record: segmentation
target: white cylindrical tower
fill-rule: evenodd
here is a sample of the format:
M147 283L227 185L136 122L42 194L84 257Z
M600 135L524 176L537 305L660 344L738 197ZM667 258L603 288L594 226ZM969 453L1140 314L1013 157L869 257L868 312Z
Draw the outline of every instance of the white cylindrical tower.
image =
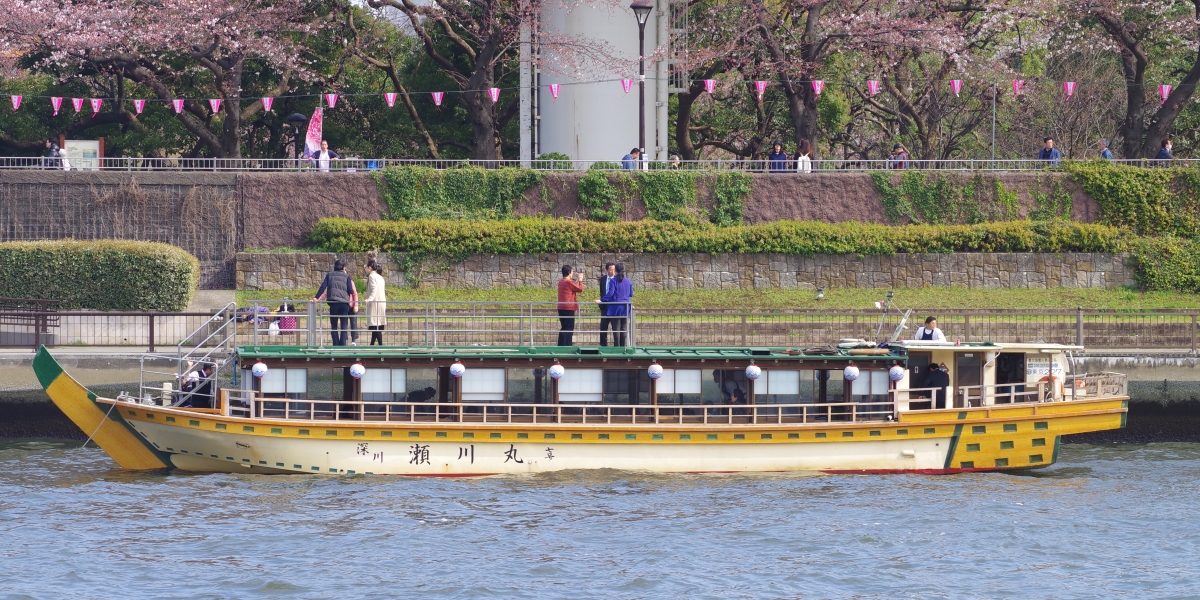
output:
M638 144L638 23L632 11L624 2L615 7L577 4L567 9L556 3L545 6L540 28L557 36L573 36L607 43L614 51L627 58L630 66L615 73L597 66L594 70L568 75L554 73L551 64L543 67L538 90L538 147L540 153L561 152L576 160L616 162ZM646 61L646 142L648 158L654 159L658 127L656 62ZM651 11L645 26L645 52L650 56L659 45L659 11ZM559 98L554 102L547 85L556 83L561 85ZM549 63L555 63L554 52L545 48L542 59ZM633 81L629 94L625 93L619 80L625 78Z

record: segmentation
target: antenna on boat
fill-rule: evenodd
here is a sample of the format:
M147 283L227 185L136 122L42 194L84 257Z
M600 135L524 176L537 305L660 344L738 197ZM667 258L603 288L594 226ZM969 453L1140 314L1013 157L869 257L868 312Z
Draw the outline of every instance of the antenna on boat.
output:
M894 297L894 290L889 290L886 299L881 302L876 302L876 307L882 309L881 317L874 340L877 344L890 309L895 308L898 313L900 309L894 305L893 301ZM890 343L897 341L905 329L907 329L907 322L911 315L912 309L904 311L901 319L888 341Z

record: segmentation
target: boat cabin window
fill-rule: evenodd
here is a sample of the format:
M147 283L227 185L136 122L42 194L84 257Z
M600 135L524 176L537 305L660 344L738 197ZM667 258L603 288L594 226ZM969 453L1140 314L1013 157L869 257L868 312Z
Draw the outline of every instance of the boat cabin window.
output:
M438 397L437 391L438 379L438 370L433 368L423 368L413 369L404 369L405 375L405 386L403 392L394 392L396 399L401 399L410 402L436 402Z
M500 368L469 368L461 378L461 393L462 401L466 403L491 402L504 402L506 393L506 369Z
M747 398L748 382L744 369L728 369L710 370L706 369L702 371L702 403L707 404L730 404L734 396L738 394Z
M811 394L807 400L803 400L801 394L801 384L802 376L806 374L810 384L813 377L813 371L785 370L778 370L772 369L763 371L755 386L755 403L795 404L804 401L811 401ZM811 384L808 389L811 392Z
M604 369L603 394L605 404L629 405L638 404L649 404L649 395L650 379L645 369Z
M361 388L363 401L401 401L405 398L407 389L407 369L400 369L372 368L367 370L361 381Z
M700 404L702 389L702 372L698 369L664 369L662 377L657 381L656 388L659 404Z
M261 392L264 397L277 398L303 399L307 397L307 384L308 370L301 368L297 369L291 368L275 368L268 370L267 374L261 379Z
M858 378L852 382L850 394L853 402L887 402L887 396L890 385L887 371L879 370L870 370L862 369Z
M559 401L564 403L577 402L602 402L604 390L604 371L600 369L587 369L574 368L568 369L558 383Z
M552 401L551 380L544 368L508 368L507 373L507 401L511 403L548 403Z

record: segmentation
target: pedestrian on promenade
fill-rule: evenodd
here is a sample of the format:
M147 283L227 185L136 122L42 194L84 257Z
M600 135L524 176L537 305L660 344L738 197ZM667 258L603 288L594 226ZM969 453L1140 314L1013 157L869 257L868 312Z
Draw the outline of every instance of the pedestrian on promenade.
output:
M615 276L609 285L609 289L600 301L608 304L607 314L613 321L614 347L622 347L626 345L629 318L630 314L630 304L633 294L632 282L626 277L626 269L624 263L616 263L615 268Z
M558 338L557 346L572 346L576 314L578 313L579 307L576 295L584 290L583 272L575 273L572 265L563 265L561 270L563 278L558 282L557 290L558 310L561 328Z
M1170 139L1164 139L1161 143L1161 148L1155 158L1157 162L1158 166L1167 167L1174 158L1171 152L1172 146Z
M812 169L812 146L808 139L802 139L798 145L797 158L797 172L804 173L811 173Z
M608 305L597 300L600 317L600 323L599 346L607 346L608 338L608 331L613 328L613 319L608 317ZM599 275L597 279L599 290L599 296L602 297L607 293L611 282L616 277L616 263L609 262L604 265L604 271Z
M771 153L768 156L768 168L771 173L787 172L787 156L784 152L781 142L775 141L773 144Z
M312 155L312 164L317 167L320 172L329 172L332 160L341 158L338 154L330 149L327 141L322 140L320 150Z
M641 151L637 148L633 148L629 153L622 157L621 161L622 169L627 170L637 170L641 155Z
M909 157L905 148L901 144L897 143L893 147L892 154L888 162L888 168L894 170L906 170Z
M1044 146L1039 153L1038 159L1046 163L1047 166L1056 167L1061 165L1061 154L1059 150L1055 148L1053 138L1047 136L1044 140Z
M335 261L333 271L326 274L313 302L319 302L328 298L328 306L330 318L332 346L347 346L349 330L349 315L357 310L358 296L354 281L346 271L346 264L344 260L339 259Z
M368 318L368 328L371 332L370 345L383 345L383 333L386 328L386 305L385 280L382 275L382 264L371 258L367 264L368 272L366 296L365 300Z
M924 326L918 329L916 333L916 339L926 341L947 341L945 335L937 326L937 319L933 316L929 316L925 321Z
M1099 143L1100 158L1107 161L1112 161L1114 157L1111 151L1108 147L1109 142L1106 138L1102 138Z

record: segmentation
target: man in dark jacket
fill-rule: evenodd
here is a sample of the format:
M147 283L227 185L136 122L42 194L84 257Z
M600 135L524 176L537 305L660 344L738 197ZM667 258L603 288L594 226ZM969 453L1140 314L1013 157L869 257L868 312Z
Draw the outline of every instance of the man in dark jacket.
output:
M1161 148L1155 158L1158 162L1158 166L1162 166L1164 167L1169 166L1170 161L1174 158L1171 152L1172 144L1168 138L1161 141Z
M346 346L349 332L349 315L357 310L357 303L358 297L354 281L346 271L346 264L344 260L339 259L334 262L334 270L326 275L313 302L318 302L328 297L328 302L333 346Z
M924 387L931 388L936 388L934 409L942 409L946 408L946 394L950 381L946 366L944 364L931 366L926 376Z
M784 153L782 145L778 140L772 145L772 150L768 157L769 171L773 173L787 171L787 155Z
M1044 140L1044 147L1039 153L1038 159L1046 163L1047 166L1056 167L1061 165L1061 154L1059 150L1054 147L1054 140L1047 136Z
M600 346L607 346L608 338L608 330L614 329L614 319L607 318L608 311L605 303L599 303L598 306L601 317L600 322L600 332L599 339ZM602 298L608 291L610 282L615 276L615 263L610 262L605 264L604 270L598 277L597 281L599 289L599 294Z

